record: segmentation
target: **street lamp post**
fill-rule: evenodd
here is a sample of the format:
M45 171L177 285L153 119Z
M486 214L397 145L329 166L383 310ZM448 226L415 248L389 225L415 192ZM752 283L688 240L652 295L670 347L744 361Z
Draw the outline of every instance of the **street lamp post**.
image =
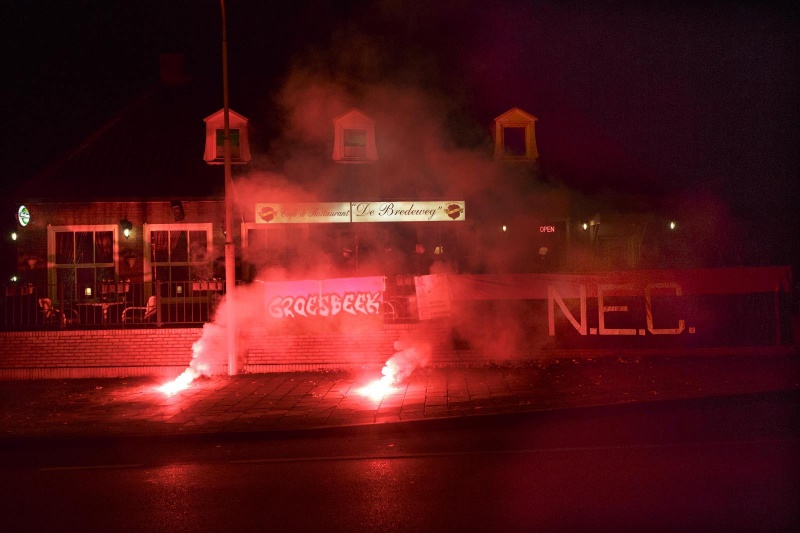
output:
M222 19L222 51L223 85L224 146L225 212L225 269L226 291L226 326L227 344L228 374L232 376L238 373L236 342L236 328L237 324L234 300L235 285L236 281L235 272L235 249L233 239L233 192L232 187L229 118L228 68L225 1L220 0Z

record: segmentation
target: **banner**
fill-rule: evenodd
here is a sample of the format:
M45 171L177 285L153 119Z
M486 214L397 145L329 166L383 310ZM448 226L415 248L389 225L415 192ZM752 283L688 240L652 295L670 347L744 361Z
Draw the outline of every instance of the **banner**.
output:
M415 277L416 298L419 316L419 320L429 320L449 317L451 312L451 303L448 285L448 277L445 275L427 275Z
M339 202L337 203L255 203L255 222L262 224L283 224L296 223L300 224L317 223L347 223L351 222L350 202Z
M352 203L353 222L420 222L443 221L465 221L465 205L464 201L430 202L415 202L356 202Z
M788 311L791 271L788 267L744 268L653 271L628 271L587 274L473 275L449 275L447 280L452 302L453 322L464 336L492 339L514 328L519 338L532 346L617 349L632 348L707 347L780 345L792 342Z
M465 221L465 201L411 201L381 202L329 202L307 203L255 203L255 222L261 224L295 224L330 223L402 222Z
M384 278L379 276L368 277L274 282L262 282L264 286L266 307L269 318L276 320L293 319L299 320L308 319L316 319L325 320L344 317L355 318L382 317L382 306L384 286Z

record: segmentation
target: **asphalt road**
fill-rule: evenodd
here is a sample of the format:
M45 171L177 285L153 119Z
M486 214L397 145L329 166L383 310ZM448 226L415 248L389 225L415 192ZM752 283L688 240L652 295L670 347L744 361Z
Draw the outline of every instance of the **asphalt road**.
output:
M4 531L538 531L721 530L793 531L800 523L799 394L777 393L714 399L438 421L313 431L166 439L78 440L15 443L0 449L0 522Z

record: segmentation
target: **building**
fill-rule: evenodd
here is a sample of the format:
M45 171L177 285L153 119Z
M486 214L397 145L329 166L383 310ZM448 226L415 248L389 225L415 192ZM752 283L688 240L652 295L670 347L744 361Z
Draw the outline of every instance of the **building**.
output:
M641 266L645 229L656 224L657 216L644 204L634 205L632 214L617 210L604 211L601 202L554 183L541 168L535 116L515 107L495 117L484 139L468 147L454 146L441 129L438 116L419 103L419 95L396 94L382 106L372 102L303 124L304 136L263 138L245 115L231 110L231 141L234 185L234 240L237 252L237 278L247 283L276 271L291 279L379 275L408 276L438 272L467 273L527 273L629 268ZM129 282L140 288L129 302L141 307L159 289L163 297L186 298L194 285L224 279L225 219L222 144L222 114L214 91L206 91L182 74L180 57L162 56L162 81L103 126L72 152L17 190L15 211L23 207L29 219L17 229L15 283L47 288L48 297L63 308L94 299L111 283ZM201 322L209 319L206 312L189 314Z

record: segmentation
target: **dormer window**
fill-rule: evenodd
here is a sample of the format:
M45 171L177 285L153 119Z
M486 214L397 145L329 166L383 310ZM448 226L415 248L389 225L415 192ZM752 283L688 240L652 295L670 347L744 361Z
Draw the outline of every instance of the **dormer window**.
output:
M537 118L517 108L513 108L495 119L494 135L495 139L495 151L494 158L498 160L532 162L538 159L538 151L535 138L535 123Z
M220 110L204 119L206 126L206 140L204 156L204 160L210 164L224 164L224 111ZM231 160L231 164L246 164L251 158L249 149L247 129L248 119L232 110L229 110L229 141Z
M334 138L333 161L348 163L364 163L378 160L375 139L375 121L355 108L346 113L334 119Z

